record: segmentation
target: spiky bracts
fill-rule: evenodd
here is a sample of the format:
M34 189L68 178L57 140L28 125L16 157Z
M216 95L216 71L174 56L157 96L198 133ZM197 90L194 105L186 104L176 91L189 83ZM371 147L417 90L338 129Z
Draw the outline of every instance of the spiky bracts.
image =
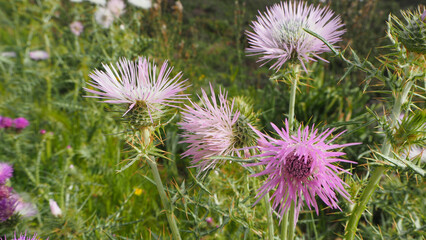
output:
M393 15L390 15L389 22L390 29L391 34L395 36L404 46L408 51L417 53L422 54L426 54L426 11L424 8L418 7L418 9L414 11L401 11L404 20L402 20Z
M187 95L181 92L187 88L184 81L180 81L182 75L181 71L173 77L169 77L174 67L169 67L166 60L157 72L157 66L149 62L148 59L140 57L138 60L133 62L123 58L116 64L116 68L111 64L109 65L103 64L105 71L97 70L90 74L92 81L87 84L95 89L84 88L87 92L95 94L97 96L88 96L91 97L105 99L104 102L118 104L125 103L128 107L123 116L130 112L132 113L128 118L132 123L142 125L149 125L157 122L164 110L165 106L171 107L185 99Z
M211 93L210 98L207 93L202 89L202 95L199 96L200 104L191 101L191 105L186 105L182 114L182 120L179 124L184 131L182 135L184 139L182 142L189 144L188 150L182 154L186 157L192 157L192 166L198 168L199 174L213 168L219 163L224 162L219 158L213 158L211 157L232 156L236 155L240 156L249 154L248 150L241 149L255 144L255 134L248 124L252 121L252 117L246 116L236 109L234 101L230 102L227 99L227 92L220 90L218 95L216 96L212 86L210 84Z

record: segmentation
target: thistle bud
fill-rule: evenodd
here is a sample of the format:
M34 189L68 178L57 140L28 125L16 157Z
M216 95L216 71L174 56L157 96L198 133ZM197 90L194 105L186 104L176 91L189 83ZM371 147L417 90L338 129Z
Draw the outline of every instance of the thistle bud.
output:
M404 46L408 51L417 53L422 54L426 54L426 20L425 22L426 14L426 10L421 11L420 7L415 11L401 11L403 17L405 22L402 21L396 17L391 15L390 20L390 29L391 34L397 38Z

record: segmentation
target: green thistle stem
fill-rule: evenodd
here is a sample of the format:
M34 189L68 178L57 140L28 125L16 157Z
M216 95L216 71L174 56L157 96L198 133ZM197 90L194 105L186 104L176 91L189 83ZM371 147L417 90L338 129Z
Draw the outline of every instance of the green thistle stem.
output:
M287 225L288 227L288 211L286 211L283 217L281 224L281 240L287 240L287 236L288 230Z
M181 240L180 234L175 219L173 215L173 207L171 203L170 203L165 191L163 185L158 169L154 156L150 156L148 160L147 158L147 163L148 163L151 169L152 175L153 173L155 183L162 202L162 204L165 210L167 219L171 230L172 231L172 235L174 240ZM150 130L146 128L142 129L142 134L144 142L143 144L147 147L150 143Z
M386 170L386 166L378 166L373 172L369 182L367 184L364 191L361 196L359 201L353 210L350 216L346 229L345 240L354 240L359 220L367 206L370 199L378 185L382 176ZM403 91L397 95L392 109L390 126L392 127L395 126L401 112L401 108L407 97L410 90L413 85L413 81L409 81L404 87ZM383 155L387 156L391 155L391 144L386 136L383 142L381 151Z
M293 129L294 122L295 116L294 117L295 100L298 82L300 73L299 69L300 67L299 65L295 65L294 69L295 77L294 81L291 82L290 102L289 105L289 115L288 122L290 130L291 132Z
M271 205L269 200L270 196L269 195L269 191L264 197L265 204L267 211L267 215L268 233L268 239L273 240L274 238L274 224L272 214L272 210Z
M288 240L292 240L294 239L295 221L295 210L296 210L295 206L295 202L293 200L292 202L289 211L289 217L288 215L289 220L288 233Z
M167 196L162 183L158 170L157 165L154 158L150 157L151 158L147 161L151 168L152 173L154 176L154 180L156 184L164 209L166 210L166 214L168 222L172 232L173 238L173 239L177 240L181 240L181 239L177 225L173 215L173 207L170 203Z
M288 119L289 129L291 133L293 131L295 116L294 110L295 106L295 102L298 80L299 82L300 72L300 67L297 63L295 66L294 64L294 71L295 77L291 84L290 100L289 107L289 115ZM294 237L294 221L295 210L294 203L291 203L290 209L284 214L282 222L282 227L281 231L282 235L282 239L287 239L292 240ZM287 233L288 238L284 238Z

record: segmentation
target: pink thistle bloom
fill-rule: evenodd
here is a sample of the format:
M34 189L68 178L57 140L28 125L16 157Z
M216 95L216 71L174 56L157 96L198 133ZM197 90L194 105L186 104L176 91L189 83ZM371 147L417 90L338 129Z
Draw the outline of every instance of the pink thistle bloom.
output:
M42 129L38 132L42 135L46 134L46 130L44 129Z
M13 167L10 165L6 163L0 163L0 185L6 184L4 183L13 176Z
M319 210L315 198L317 194L323 202L333 209L337 208L339 209L336 191L350 202L350 195L343 187L348 185L337 176L341 173L351 173L333 164L339 162L356 163L339 158L346 154L342 152L334 152L330 150L356 145L361 143L335 144L330 143L344 132L340 133L327 142L326 140L332 133L334 129L328 129L322 133L318 133L317 129L306 127L302 130L301 126L294 135L290 135L288 123L286 119L286 129L280 129L272 123L271 124L274 129L281 139L275 139L264 134L254 129L259 137L258 141L259 145L260 154L253 156L255 159L259 158L259 162L247 164L244 166L257 166L264 165L265 169L258 173L252 175L252 177L267 176L265 183L258 189L256 205L267 192L274 191L269 200L274 199L272 207L277 210L282 217L293 201L296 208L295 221L296 223L300 209L305 201L309 208L314 207L318 215Z
M17 129L22 129L26 128L29 124L29 121L26 119L22 117L20 117L13 120L13 126Z
M77 36L78 36L82 33L84 28L83 24L79 21L75 21L70 24L70 29L73 34Z
M0 129L3 128L8 128L12 126L13 122L14 121L10 118L6 117L1 117L0 115Z
M49 58L49 54L45 51L41 50L37 50L29 52L29 57L34 60L44 60Z
M96 70L89 75L92 79L89 85L97 90L85 88L87 92L99 95L90 97L106 99L104 102L118 104L124 103L130 105L124 115L135 107L142 106L147 109L152 122L152 113L156 111L160 111L161 106L166 106L173 107L188 95L179 93L188 88L184 84L187 80L179 81L183 74L180 72L172 78L170 77L173 67L169 68L166 60L158 72L155 64L151 63L145 58L140 57L138 61L133 62L123 58L116 63L117 69L111 64L110 65L102 64L106 71Z
M250 138L249 134L241 136L239 128L244 128L244 122L238 117L242 116L239 111L234 108L234 100L230 104L227 100L227 92L220 90L219 94L216 98L213 88L210 84L211 94L211 98L202 88L202 96L199 96L201 104L190 101L192 106L185 105L184 111L182 114L182 120L179 124L184 131L182 135L185 139L181 142L190 144L187 150L181 155L185 157L192 156L192 167L198 167L200 173L213 168L219 163L224 161L218 159L214 159L211 157L220 156L231 156L236 155L240 156L240 150L247 145Z
M121 0L110 0L107 5L108 8L113 15L117 18L121 16L124 12L125 7L125 3Z
M252 21L252 27L254 32L246 31L250 46L246 51L252 55L262 55L258 61L265 61L262 65L276 58L276 62L270 67L278 71L283 66L286 61L292 61L297 59L302 65L307 72L304 62L315 61L318 59L328 62L317 55L330 50L322 41L304 31L303 28L309 29L321 36L331 44L333 44L341 40L341 36L346 30L338 30L344 26L339 16L334 16L334 12L327 8L315 7L302 2L282 2L271 7L257 17L257 21Z

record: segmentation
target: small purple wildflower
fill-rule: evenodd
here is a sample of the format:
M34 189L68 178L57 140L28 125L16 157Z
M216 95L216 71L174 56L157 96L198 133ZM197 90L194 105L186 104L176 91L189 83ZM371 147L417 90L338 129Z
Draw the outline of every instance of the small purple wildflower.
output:
M327 142L326 140L332 133L334 129L328 129L319 134L317 129L306 127L302 130L301 126L294 135L290 135L288 123L286 119L286 129L280 129L271 123L272 126L281 139L275 139L264 134L254 129L258 136L260 154L252 157L256 159L260 158L259 162L247 164L245 166L255 166L264 165L265 169L258 173L252 175L252 177L267 176L265 183L258 189L256 205L266 193L273 191L270 200L274 199L272 207L277 210L282 217L293 201L295 203L296 209L295 220L297 220L299 212L305 201L309 208L314 207L318 215L319 210L315 198L316 194L320 197L322 201L330 207L340 209L337 203L338 199L335 190L350 202L350 195L343 187L348 185L339 178L338 174L349 172L333 164L337 162L341 162L356 163L339 158L346 153L329 151L331 150L359 144L360 143L334 144L330 143L342 134L341 132Z
M70 29L73 34L77 36L81 36L80 35L83 31L84 27L82 23L79 21L75 21L70 24Z
M328 62L317 55L330 50L322 41L304 31L303 28L308 29L320 35L332 45L341 40L341 36L346 30L338 30L344 26L339 16L334 16L334 13L326 7L322 9L320 6L314 7L301 1L299 2L282 2L274 5L266 10L263 14L261 13L257 17L257 21L252 21L252 27L254 32L246 31L250 46L246 51L252 55L262 55L258 61L265 61L262 65L272 60L278 60L270 67L278 71L288 60L298 60L302 65L307 72L304 62L320 60Z
M5 183L8 179L12 177L13 173L13 169L12 166L6 163L0 163L0 185L6 184Z
M22 129L26 128L29 124L29 121L26 119L22 117L20 117L13 120L13 126L17 129Z
M187 95L179 93L188 88L184 84L187 80L179 81L183 74L180 72L172 78L169 77L173 67L169 68L166 60L159 71L157 73L157 66L149 61L145 58L140 57L138 61L133 62L123 58L116 63L117 69L112 65L102 64L106 71L96 70L89 75L92 79L91 83L87 83L97 90L84 88L88 92L99 96L88 96L96 98L107 99L103 102L118 104L123 103L130 105L124 115L132 109L141 107L148 110L152 122L152 113L160 111L161 106L176 107L173 105L185 99Z
M0 117L0 129L3 128L10 128L12 126L13 122L14 121L10 118L6 117Z
M49 54L45 51L41 50L37 50L29 52L29 57L34 60L44 60L49 58Z
M42 129L38 132L42 135L46 134L46 130L44 129Z
M211 224L213 223L213 219L211 217L207 217L205 221L206 221L206 223L210 225Z

